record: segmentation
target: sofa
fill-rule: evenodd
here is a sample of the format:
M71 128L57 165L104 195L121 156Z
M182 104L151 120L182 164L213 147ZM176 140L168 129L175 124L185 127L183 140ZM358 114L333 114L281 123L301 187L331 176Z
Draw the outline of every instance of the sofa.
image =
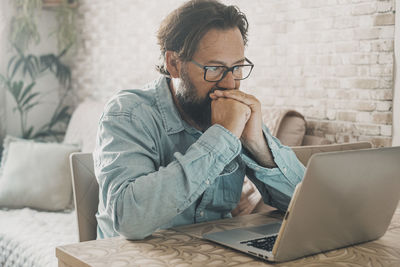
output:
M25 207L13 208L0 206L0 267L16 266L36 267L57 266L57 260L55 256L55 246L79 242L75 211L72 199L72 189L68 187L70 181L63 189L70 193L70 202L65 209L52 211L39 209L32 207ZM305 135L306 125L304 118L300 113L290 110L269 110L262 114L266 114L263 119L273 134L282 139L283 144L298 146L311 145L314 150L321 145L329 143L326 139ZM98 120L102 114L103 103L92 100L85 100L75 110L68 126L64 140L64 144L75 144L81 152L90 152L94 149ZM264 209L255 207L262 206L259 200L244 212L238 212L234 215L246 214ZM47 161L52 162L52 157L44 160L40 163L45 165ZM3 178L0 173L0 187ZM19 166L19 169L25 169L25 166ZM44 199L45 204L52 203ZM340 144L335 149L341 150ZM68 169L65 175L70 176ZM41 184L35 187L42 187Z
M74 243L78 242L78 232L76 218L73 205L72 196L72 185L69 183L71 187L70 194L70 205L65 209L56 211L40 210L32 207L18 208L14 208L0 207L0 267L40 267L57 266L57 259L55 256L55 247L61 245ZM98 121L100 117L103 107L103 103L90 100L86 100L77 107L73 114L67 129L64 141L67 144L75 144L83 152L91 152L94 147ZM68 172L69 180L71 174ZM0 182L2 178L0 174Z

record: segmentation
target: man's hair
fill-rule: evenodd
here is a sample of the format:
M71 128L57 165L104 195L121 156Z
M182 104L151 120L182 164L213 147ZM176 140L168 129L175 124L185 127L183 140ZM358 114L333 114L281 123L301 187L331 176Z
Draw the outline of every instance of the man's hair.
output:
M159 29L157 37L161 52L161 64L155 67L161 74L170 75L164 66L165 58L165 53L167 50L176 52L181 60L188 61L192 58L202 37L211 29L218 29L222 30L231 29L236 27L240 30L245 46L247 43L248 21L245 15L235 6L227 6L215 0L193 0L186 3L171 13L163 20Z

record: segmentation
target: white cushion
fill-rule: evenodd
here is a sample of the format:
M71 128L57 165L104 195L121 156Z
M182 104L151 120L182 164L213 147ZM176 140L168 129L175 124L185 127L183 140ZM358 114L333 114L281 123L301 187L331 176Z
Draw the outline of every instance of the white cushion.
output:
M69 122L68 126L64 140L65 143L74 144L78 144L80 147L82 152L91 152L94 150L97 130L100 118L104 108L104 103L99 101L89 100L85 100L75 109Z
M0 174L0 207L15 208L30 207L38 209L55 211L65 209L70 206L72 198L72 191L71 178L69 164L69 155L73 152L79 151L78 146L56 143L41 143L10 137L6 137L4 144L4 150Z

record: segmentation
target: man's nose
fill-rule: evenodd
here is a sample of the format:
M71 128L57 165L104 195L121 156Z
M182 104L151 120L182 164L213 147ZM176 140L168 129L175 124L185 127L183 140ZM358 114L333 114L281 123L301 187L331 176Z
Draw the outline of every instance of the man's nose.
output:
M234 79L232 71L228 71L230 72L227 72L224 78L220 81L217 84L218 87L224 88L228 90L233 89L235 89L236 86L235 79Z

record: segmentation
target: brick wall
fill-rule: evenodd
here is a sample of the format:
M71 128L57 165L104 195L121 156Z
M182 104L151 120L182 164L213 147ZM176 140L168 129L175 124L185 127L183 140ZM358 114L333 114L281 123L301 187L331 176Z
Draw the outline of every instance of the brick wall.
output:
M238 5L248 17L250 25L249 42L246 54L256 65L251 77L241 86L244 90L257 96L261 101L265 109L276 106L296 109L306 116L308 123L308 134L323 136L336 143L366 140L371 141L377 146L391 146L392 126L394 31L394 0L276 0L262 1L226 0L222 2ZM73 68L74 86L77 90L79 98L89 97L105 99L120 89L137 88L158 76L153 67L158 61L159 54L155 36L159 24L164 16L185 1L179 0L167 1L145 0L131 1L127 0L99 1L80 0L78 25L81 32L82 41L77 50L77 59Z
M172 10L184 2L183 0L170 0L166 1L148 0L102 0L98 1L86 0L79 0L77 24L81 38L77 51L72 74L74 78L73 86L76 90L78 99L89 97L97 99L106 99L120 89L140 88L146 83L158 77L155 67L159 59L159 50L156 39L156 33L163 18Z
M398 22L395 28L395 36L394 45L395 43L394 52L394 59L395 57L394 68L395 71L394 75L395 79L394 80L394 88L393 103L395 103L393 106L393 120L392 143L393 146L400 146L400 79L399 81L400 75L400 66L399 62L400 56L400 28ZM400 0L396 0L396 10L395 21L400 22Z

